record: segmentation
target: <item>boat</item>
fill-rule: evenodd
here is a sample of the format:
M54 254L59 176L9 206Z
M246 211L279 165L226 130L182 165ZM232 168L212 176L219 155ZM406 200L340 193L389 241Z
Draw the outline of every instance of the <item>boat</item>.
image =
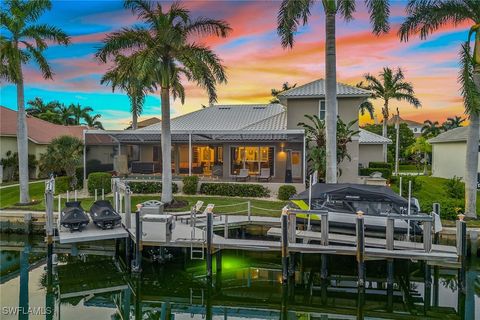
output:
M87 226L90 221L89 217L81 206L81 201L71 201L65 203L65 207L62 209L60 221L61 226L70 229L71 232L76 231L81 231Z
M331 184L317 183L305 191L294 196L290 199L293 207L303 210L328 210L329 214L328 219L330 227L341 229L346 229L350 231L355 230L356 222L356 213L361 210L364 215L364 222L366 231L385 233L386 229L387 218L388 214L405 215L405 220L401 219L395 219L394 226L394 234L407 234L410 221L410 233L413 235L422 235L422 230L418 221L407 220L409 207L408 200L395 193L393 190L385 186L368 185L347 183ZM420 210L418 201L412 198L410 205L410 215L418 215ZM310 220L310 225L319 225L321 218L317 215L311 215ZM297 214L297 221L307 223L307 215L303 214ZM311 201L311 207L308 206Z
M108 200L99 200L94 202L90 209L90 215L94 224L98 227L102 229L111 229L120 224L121 220L121 216L115 211L111 204Z

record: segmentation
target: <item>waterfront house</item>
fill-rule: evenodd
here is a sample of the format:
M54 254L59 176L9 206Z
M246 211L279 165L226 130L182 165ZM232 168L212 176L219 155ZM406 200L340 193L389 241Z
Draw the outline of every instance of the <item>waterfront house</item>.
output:
M422 135L422 129L424 125L424 124L414 121L413 120L405 119L397 115L393 115L387 122L388 125L392 125L395 126L398 120L401 125L403 123L407 125L410 130L411 130L415 137L416 138Z

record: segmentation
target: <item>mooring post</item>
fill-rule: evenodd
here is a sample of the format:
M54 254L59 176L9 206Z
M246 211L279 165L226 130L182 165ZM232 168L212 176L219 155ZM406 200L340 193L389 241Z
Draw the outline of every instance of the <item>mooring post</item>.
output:
M97 189L95 189L94 192L94 198L96 203L98 197L97 192L98 194Z
M364 230L364 219L362 211L357 211L356 220L356 234L357 240L356 255L358 267L358 285L362 288L365 284L365 268L364 255L365 251Z
M329 243L329 228L328 215L328 211L326 211L326 214L321 214L321 243L323 246L327 246Z
M229 234L228 219L228 214L226 214L224 220L224 238L227 239L228 239Z
M393 302L394 282L394 263L393 259L387 259L387 311L392 313L393 309Z
M212 210L213 208L209 206L207 206L207 216L206 237L206 243L207 249L206 247L207 253L206 257L207 277L211 277L213 272L212 271L212 260L213 248L212 244L213 232L213 214Z
M287 284L288 278L288 210L289 209L285 208L282 210L281 221L282 236L281 239L282 243L281 243L282 265L282 284Z
M74 191L74 201L77 201L78 197L78 194L76 188Z
M423 241L424 251L427 253L431 252L432 246L432 220L428 220L423 222ZM433 215L432 218L433 220Z
M141 272L141 268L142 252L143 248L142 243L142 232L143 232L142 228L141 209L142 205L138 203L137 208L137 210L135 216L135 237L136 241L135 260L134 266L132 267L132 271L135 272Z
M465 215L459 213L458 218L460 219L456 221L456 237L457 251L458 259L461 265L459 272L459 287L462 293L465 294L465 269L466 265L467 245L466 238L467 234L466 229L466 223L464 220Z
M251 222L251 202L249 199L247 202L247 210L248 218L248 222Z
M433 221L434 231L434 236L433 240L435 244L439 244L439 237L440 233L435 228L435 221ZM437 214L440 218L441 210L440 203L433 203L433 212Z
M60 218L61 208L61 196L62 195L58 194L58 214Z
M66 201L69 202L69 192L67 189L66 196Z
M289 242L294 243L296 243L296 215L294 212L290 212L288 216L289 222Z
M394 225L395 221L394 218L390 217L387 217L386 234L386 249L389 250L394 250Z
M101 192L102 196L102 200L105 200L105 191L103 187L102 189L102 194Z
M425 261L425 273L424 280L425 278L424 285L424 315L429 310L431 305L432 291L431 267L427 262L428 261Z
M131 192L129 188L127 188L125 194L125 222L127 229L130 229L131 227Z
M54 232L53 228L54 224L53 219L54 221L53 211L54 203L54 199L52 181L48 186L45 194L46 212L46 224L47 246L47 255L48 261L50 264L53 252L53 236ZM60 212L58 218L60 220Z

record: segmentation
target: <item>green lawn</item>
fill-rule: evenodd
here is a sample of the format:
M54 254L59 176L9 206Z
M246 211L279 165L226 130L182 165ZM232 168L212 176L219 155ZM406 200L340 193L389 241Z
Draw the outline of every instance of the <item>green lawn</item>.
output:
M11 187L0 188L0 208L11 207L15 205L15 204L19 202L19 186L9 186ZM29 184L30 196L32 200L39 200L43 199L45 187L44 183L37 182L39 183L33 183Z

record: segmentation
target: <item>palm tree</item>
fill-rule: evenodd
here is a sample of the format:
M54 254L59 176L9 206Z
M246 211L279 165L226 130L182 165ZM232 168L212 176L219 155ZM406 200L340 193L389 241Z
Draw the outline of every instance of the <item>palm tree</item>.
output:
M276 89L271 89L271 95L273 98L268 102L272 104L280 103L280 101L278 98L278 96L279 94L296 87L297 84L293 84L291 87L290 85L287 81L282 84L282 88L280 90Z
M66 125L70 125L74 124L74 121L72 113L71 106L67 106L63 103L58 106L57 110L61 124Z
M449 117L442 125L443 130L446 131L456 128L461 127L462 125L466 120L466 118L463 118L459 116L455 116L453 117Z
M407 6L407 17L399 29L399 35L402 41L407 41L411 35L419 34L422 40L444 26L452 24L457 25L467 22L472 24L466 43L462 46L461 55L462 66L459 78L463 91L465 110L470 120L467 141L465 183L465 210L467 217L473 218L477 217L476 205L477 191L478 149L480 121L480 14L478 1L472 0L410 0ZM476 35L473 57L470 52L470 43L472 35Z
M143 106L145 101L145 97L148 92L152 92L153 87L152 80L141 79L141 71L136 69L138 69L139 63L128 57L123 55L118 55L115 59L115 65L102 77L101 84L112 84L112 92L118 87L126 92L130 100L132 117L132 128L133 130L137 129L138 118L141 114L143 110ZM149 74L144 76L150 76Z
M27 102L30 107L26 109L27 115L33 116L38 118L52 123L61 124L60 116L57 109L60 104L58 101L52 101L48 103L44 103L42 99L38 97L34 99Z
M0 15L0 24L3 32L0 38L0 59L2 63L0 70L0 77L15 84L17 88L17 138L19 165L20 203L29 203L28 176L28 136L24 97L24 75L21 66L32 60L38 65L45 79L51 79L53 74L47 61L42 52L48 47L48 43L55 43L67 45L70 41L68 36L61 29L45 24L36 24L42 13L51 8L51 2L46 0L33 1L15 0L4 1Z
M364 75L365 83L361 82L357 86L372 92L371 99L379 99L383 100L383 109L382 107L383 122L382 135L387 138L387 122L390 116L389 104L391 100L405 101L417 108L421 106L421 103L415 95L412 83L404 81L405 77L401 69L393 70L388 67L384 67L377 77L371 74ZM385 144L383 150L384 161L387 162L387 148Z
M422 135L428 138L434 137L441 133L443 129L443 126L440 126L438 121L425 120L424 123L424 125L421 130L422 131Z
M336 80L336 48L335 39L336 17L337 13L347 21L351 20L356 8L356 0L321 0L326 17L325 22L326 37L325 44L325 75L326 81L325 90L326 116L325 114L326 130L326 142L326 183L337 183L336 145L336 132L338 108L337 103ZM313 7L316 1L312 0L283 0L278 15L278 26L277 31L280 36L283 47L292 47L294 42L294 33L297 32L299 26L307 24ZM373 32L377 34L389 32L389 27L388 20L390 12L388 0L378 0L376 1L364 0L370 14L370 20L373 25Z
M428 153L430 153L432 149L431 145L428 143L425 137L420 136L416 139L414 144L413 144L407 149L407 153L408 155L419 154L423 155L422 160L424 165L424 169L423 172L426 176L428 172L427 168L428 162Z
M177 3L173 3L168 11L164 11L160 2L154 3L141 0L128 0L123 4L141 19L145 26L139 26L124 28L120 31L110 34L104 41L103 47L95 55L103 62L124 52L130 52L129 58L136 60L136 68L141 78L147 78L146 75L152 75L154 85L160 88L162 114L161 133L162 165L162 202L168 204L172 202L171 142L170 121L170 95L184 103L185 92L182 83L183 78L196 82L201 87L206 90L211 104L217 100L216 87L217 83L226 83L226 76L224 68L219 58L210 48L190 41L191 36L217 36L226 37L231 29L226 22L202 17L194 19L190 18L190 12Z
M94 110L90 107L82 107L79 103L75 104L71 103L69 107L69 111L73 120L73 125L79 125L81 124L81 120L87 118L85 117L89 117L89 113L93 111Z
M101 115L99 114L92 116L88 113L84 115L84 122L88 127L100 129L104 129L103 125L99 119L101 118Z
M362 116L367 112L372 120L374 119L374 107L372 103L370 101L366 100L360 104L359 109L360 112Z

